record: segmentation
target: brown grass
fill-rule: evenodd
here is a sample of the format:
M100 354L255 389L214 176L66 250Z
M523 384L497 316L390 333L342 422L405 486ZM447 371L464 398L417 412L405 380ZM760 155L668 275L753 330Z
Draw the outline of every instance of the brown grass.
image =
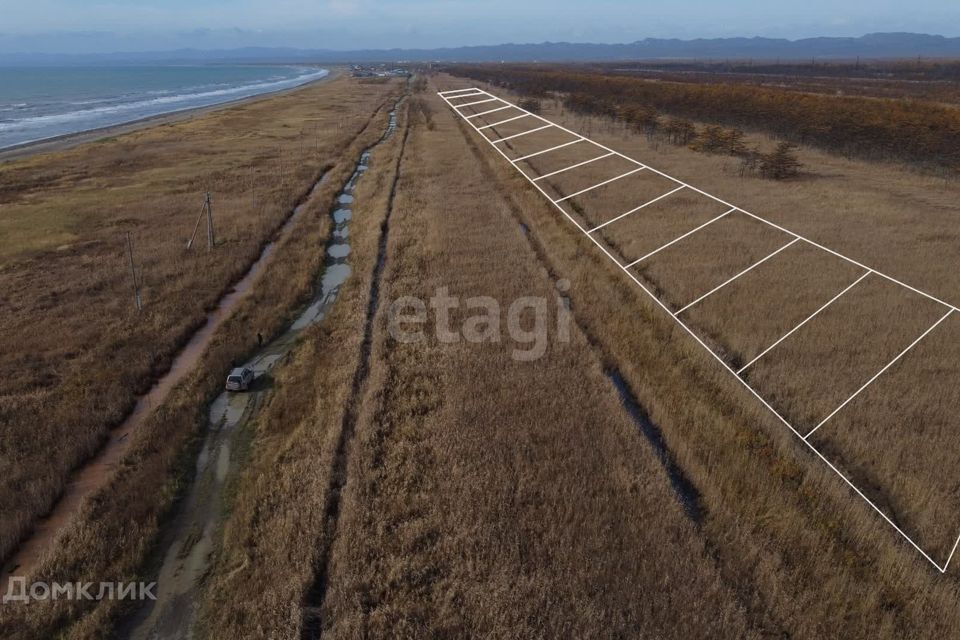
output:
M598 356L575 326L569 344L551 338L546 355L533 363L513 360L514 342L441 344L428 322L425 343L404 344L389 338L387 313L381 304L370 379L349 460L349 470L321 615L329 637L528 637L532 636L753 637L736 600L722 582L692 523L686 519L657 460L622 407ZM453 296L492 296L505 307L520 296L543 296L556 309L556 288L519 230L506 201L464 142L452 115L433 97L435 129L414 128L399 185L384 276L385 302L409 294L425 300L445 285ZM450 324L458 328L469 315L461 306Z
M957 622L952 605L958 595L953 571L942 577L855 496L636 287L500 159L483 146L481 156L499 177L497 182L512 193L518 217L529 227L556 271L572 278L574 309L609 357L619 363L630 385L658 423L679 462L700 489L708 518L704 530L725 575L753 616L769 615L775 627L794 637L830 637L842 628L844 637L928 637L942 635ZM957 187L900 170L837 158L802 148L802 160L815 171L812 177L779 188L754 178L737 179L731 161L656 143L607 120L565 117L548 101L544 109L576 131L590 129L597 140L947 299L957 299L957 276L944 268L943 261L956 258L957 232L946 223L957 213ZM927 358L943 352L944 359L904 361L899 396L890 385L878 412L850 413L852 430L825 446L886 509L912 530L930 524L904 505L946 504L942 522L956 521L952 498L953 476L935 480L922 463L943 464L955 447L946 435L957 411L945 403L920 406L929 389L945 388L932 371L950 372L952 359L945 343L930 341ZM832 373L855 375L842 359L895 350L902 336L875 330L879 325L903 328L906 318L925 313L924 305L880 292L870 297L874 313L829 323L823 333L844 340L840 325L852 323L868 343L858 350L830 349L821 337L820 369L804 375L832 391ZM811 262L799 251L748 292L756 299L753 308L774 309L779 294L770 294L780 275ZM759 318L713 319L710 334L736 358L749 352L749 342L728 340L725 328L776 316L769 311ZM708 278L717 261L688 253L688 272ZM823 282L809 281L816 286L837 284L837 267L826 265ZM927 536L934 544L945 538L942 523ZM445 78L442 89L469 84ZM875 427L871 426L885 409L891 413ZM909 426L912 419L925 419L924 427ZM876 439L883 424L892 426ZM926 378L907 377L925 371Z
M710 338L713 348L722 349L727 363L738 369L752 360L857 280L862 273L861 269L839 258L825 257L822 251L803 242L784 250L789 253L782 259L774 259L739 278L686 312L684 319L702 328L704 336L722 336L722 342ZM760 288L764 289L762 296L755 295Z
M414 98L407 154L398 160L400 135L382 149L361 185L351 229L355 272L325 324L311 331L286 368L278 369L278 389L262 414L203 604L205 634L214 637L296 637L306 616L336 636L555 636L949 638L960 621L955 567L945 577L934 571L726 372L435 96ZM957 298L955 217L960 189L901 171L800 150L814 176L782 186L738 177L729 159L658 144L607 120L569 117L545 101L543 111L598 140L951 301ZM317 224L350 166L338 166L308 216L192 374L148 421L110 486L89 503L39 577L94 581L134 579L176 489L176 473L226 366L246 349L245 327L262 326L271 333L312 282L327 226ZM956 318L951 318L813 437L893 517L939 551L956 533L955 422ZM928 302L873 276L746 375L794 419L814 421L936 318ZM800 318L858 275L799 243L686 313L685 319L731 363L745 362L790 318ZM401 294L428 298L442 285L458 296L491 295L505 305L523 294L556 299L555 280L568 278L575 324L569 342L550 341L544 357L531 363L512 359L513 343L439 343L428 325L426 342L404 345L388 337L386 307ZM780 241L733 217L638 270L675 309L776 246ZM70 637L99 638L117 609L114 602L59 604L0 610L0 636L47 638L86 613ZM660 430L674 460L699 491L703 519L698 528L685 518L660 464L625 412L603 371L614 366ZM352 386L361 364L364 316L394 169L401 167L366 384ZM604 239L623 258L644 251L655 220L646 227L619 227ZM334 473L347 460L342 497ZM441 76L442 89L467 85ZM681 207L656 214L668 221ZM344 153L350 163L361 140Z
M150 415L138 431L128 453L106 487L85 504L36 575L37 579L68 581L132 580L138 577L165 514L182 483L189 478L189 446L205 419L203 409L219 390L229 365L250 351L249 327L259 327L266 337L281 329L299 303L311 292L323 260L322 247L329 232L328 212L338 188L351 172L356 155L379 136L385 125L385 110L371 120L370 114L396 90L396 84L377 89L351 106L369 111L357 114L358 137L338 152L323 188L308 202L306 211L247 297L243 298L234 314L220 328L194 370L173 390L165 403ZM4 608L0 626L4 637L49 637L83 616L83 620L69 629L71 638L101 637L118 610L118 602L61 602ZM322 117L323 110L315 107L325 94L317 88L279 98L277 106L281 114L293 99L305 102L296 107ZM271 100L245 107L269 120ZM345 80L337 89L350 90L351 83ZM256 136L255 132L245 131L244 136Z
M0 403L0 475L6 479L0 490L0 557L5 557L58 496L71 470L95 452L152 381L169 367L174 353L203 322L206 314L255 259L260 250L322 171L331 167L383 99L388 86L360 86L345 78L282 96L230 108L184 122L156 127L66 151L0 165L0 190L4 194L0 278L5 313L0 348L0 375L6 381ZM212 254L201 249L188 253L184 249L206 189L212 191L219 246ZM144 313L136 314L122 235L129 230L135 241L135 258L144 280ZM248 341L257 331L252 326L244 330Z
M935 552L938 560L948 555L958 536L957 515L960 511L959 477L955 461L956 441L956 408L959 404L957 381L960 377L958 346L960 319L951 316L911 353L901 366L886 373L811 437L812 442L847 472L860 480L868 494L915 531L918 544ZM864 448L869 443L869 454Z
M946 308L878 276L871 276L759 361L745 374L751 385L765 396L802 434L811 430L945 313ZM866 271L801 241L787 249L731 285L685 311L683 316L730 365L738 369ZM793 239L790 235L736 212L632 267L672 310L679 310ZM925 487L929 479L918 464L910 479L918 493L914 504L892 472L883 474L900 500L886 496L881 482L868 469L879 454L891 459L885 464L896 467L896 455L874 451L874 439L864 439L858 447L848 442L844 455L830 448L831 459L854 472L855 478L879 505L939 562L946 560L959 533L944 523L946 509L956 504L950 479ZM653 250L652 237L664 242L665 229L677 236L726 208L693 192L683 191L605 227L598 233L624 264L645 254L634 247ZM572 199L572 212L589 227L612 217L610 212L628 210L629 202L643 203L677 186L663 181L657 193L644 171ZM550 187L555 197L575 193L583 184L600 182L623 172L598 161L539 182ZM906 385L895 396L938 385L949 386L938 372L953 369L949 360L938 358L923 366L929 375L920 379L901 378ZM919 437L919 430L900 428L901 435L885 449L926 452L933 461L935 442ZM943 425L955 420L956 407L934 402L940 409L927 409L928 420ZM580 160L595 157L596 147L582 145ZM816 299L801 299L802 288L818 290ZM890 206L870 209L872 215L891 215ZM761 203L750 207L763 216L768 205ZM920 355L911 353L902 366L911 366ZM930 193L916 188L914 198L927 199ZM810 208L797 201L798 214ZM834 196L841 203L846 195L838 191ZM872 255L861 260L875 266ZM922 230L925 220L913 222ZM746 332L755 337L744 343ZM862 221L855 234L862 234Z
M276 393L261 411L252 444L252 457L238 481L232 512L224 527L223 542L207 582L201 608L201 629L206 638L268 637L297 638L302 620L302 604L333 530L327 511L336 452L347 412L353 399L353 380L360 363L360 348L381 227L388 210L388 199L402 145L407 109L400 110L397 131L388 142L374 151L369 171L359 180L350 226L352 275L341 289L332 312L321 325L308 331L302 345L295 350L291 363L278 369Z
M455 73L543 97L561 94L571 110L599 116L618 116L641 128L658 126L659 113L707 121L713 123L773 132L781 138L867 159L897 160L935 169L943 174L955 176L959 158L957 137L960 115L954 105L945 105L932 100L914 100L905 97L908 92L898 93L893 99L842 95L826 95L749 83L672 81L665 77L649 80L615 73L609 74L574 66L514 65L463 65L451 67Z

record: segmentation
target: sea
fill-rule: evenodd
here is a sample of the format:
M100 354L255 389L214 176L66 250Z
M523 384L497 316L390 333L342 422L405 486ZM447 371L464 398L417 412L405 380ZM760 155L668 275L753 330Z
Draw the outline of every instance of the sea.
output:
M240 65L205 65L169 66L60 67L0 67L0 149L74 133L130 122L144 118L192 108L212 105L269 92L290 88L322 78L328 74L328 70L306 66Z

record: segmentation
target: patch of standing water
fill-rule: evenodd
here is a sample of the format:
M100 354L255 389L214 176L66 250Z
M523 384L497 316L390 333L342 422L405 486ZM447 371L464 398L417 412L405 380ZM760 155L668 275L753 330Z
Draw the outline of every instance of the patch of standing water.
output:
M350 252L350 245L346 243L334 244L329 246L328 255L333 259L342 259L347 257Z
M223 510L223 492L226 481L237 462L233 452L239 448L237 436L258 410L268 385L266 375L290 350L303 330L323 320L336 300L340 289L352 272L347 260L350 253L348 222L352 216L352 209L340 206L330 213L334 229L326 248L326 261L315 296L286 332L263 347L245 365L255 370L255 382L248 393L222 393L210 404L206 436L196 464L196 475L173 521L164 533L160 548L163 554L157 581L156 601L146 603L127 623L124 637L158 639L191 638L195 612L196 590L208 570ZM341 205L353 203L352 190L369 165L371 147L362 153L353 172L336 199ZM396 128L396 105L391 112L387 129L375 146L387 140Z

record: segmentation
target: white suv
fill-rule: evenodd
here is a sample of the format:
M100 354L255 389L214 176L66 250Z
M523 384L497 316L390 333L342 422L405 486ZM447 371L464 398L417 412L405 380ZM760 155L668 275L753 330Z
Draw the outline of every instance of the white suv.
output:
M254 379L255 375L253 370L247 367L240 367L232 370L228 376L225 387L227 391L248 391Z

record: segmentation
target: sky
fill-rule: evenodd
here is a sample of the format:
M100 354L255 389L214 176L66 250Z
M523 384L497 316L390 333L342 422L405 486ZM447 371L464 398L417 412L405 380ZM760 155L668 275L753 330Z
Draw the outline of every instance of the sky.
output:
M610 43L631 42L648 37L690 38L758 35L793 39L814 36L856 36L879 31L910 31L960 37L960 2L953 0L805 0L798 1L742 0L625 1L621 0L15 0L0 0L0 52L99 53L122 51L151 51L183 48L214 49L253 46L283 46L318 49L423 48L514 42L564 41Z

